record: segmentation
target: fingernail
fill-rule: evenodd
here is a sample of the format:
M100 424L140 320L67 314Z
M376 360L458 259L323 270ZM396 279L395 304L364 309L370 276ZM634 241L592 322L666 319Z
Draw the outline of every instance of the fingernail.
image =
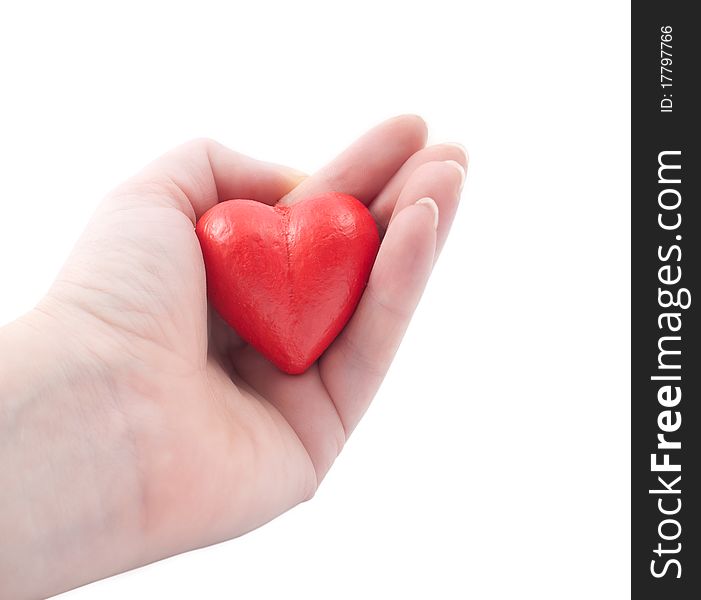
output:
M442 145L452 146L457 148L461 150L465 155L467 158L467 152L466 148L462 144L455 142L444 142Z
M307 178L309 175L306 173L292 168L288 168L288 171L292 179L296 179L298 182L302 180Z
M466 173L464 168L461 164L456 161L452 160L447 160L443 161L455 167L459 171L461 179L459 189L462 190L464 184Z
M439 219L439 210L437 205L433 199L429 197L425 197L416 201L415 205L423 205L429 208L433 215L434 227L436 230L438 225Z

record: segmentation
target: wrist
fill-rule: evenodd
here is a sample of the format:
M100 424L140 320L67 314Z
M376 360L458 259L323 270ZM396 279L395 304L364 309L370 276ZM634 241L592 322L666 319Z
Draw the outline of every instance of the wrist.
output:
M79 323L36 310L0 330L0 505L0 597L26 597L50 595L133 566L138 557L140 507L138 503L140 484L137 480L128 424L118 404L119 362L108 359L103 352L87 351L82 338L71 333L81 331Z

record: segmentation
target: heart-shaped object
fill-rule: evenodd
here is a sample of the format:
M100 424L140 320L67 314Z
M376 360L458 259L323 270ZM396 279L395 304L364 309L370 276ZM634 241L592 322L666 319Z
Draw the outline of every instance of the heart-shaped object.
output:
M208 296L215 309L236 332L280 369L290 374L299 374L308 369L340 332L352 315L366 285L380 243L376 224L364 205L350 195L333 192L304 200L289 206L271 206L252 200L231 200L217 204L202 216L196 226L206 268Z

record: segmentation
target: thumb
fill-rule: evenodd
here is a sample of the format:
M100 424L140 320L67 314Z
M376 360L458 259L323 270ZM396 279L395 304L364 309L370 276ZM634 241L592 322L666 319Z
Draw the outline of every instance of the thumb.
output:
M194 224L201 215L218 202L239 198L251 199L273 205L306 177L303 173L287 167L257 160L229 149L211 139L197 139L186 143L155 160L140 172L116 188L106 200L109 204L158 203L171 205L186 214Z

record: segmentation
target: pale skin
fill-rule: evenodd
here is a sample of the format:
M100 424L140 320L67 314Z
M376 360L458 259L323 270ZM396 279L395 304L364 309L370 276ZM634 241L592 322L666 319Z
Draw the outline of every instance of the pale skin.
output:
M29 598L47 596L178 553L243 535L313 495L375 394L391 362L450 229L460 195L467 159L460 146L448 144L425 146L427 128L420 118L408 115L391 119L372 129L320 171L308 177L285 167L253 160L206 139L190 142L162 157L107 195L47 296L30 312L0 330L0 598ZM285 375L247 345L207 306L204 264L194 230L195 220L218 201L248 197L265 203L291 203L328 190L353 194L368 206L384 238L367 287L352 320L309 371L299 376Z

